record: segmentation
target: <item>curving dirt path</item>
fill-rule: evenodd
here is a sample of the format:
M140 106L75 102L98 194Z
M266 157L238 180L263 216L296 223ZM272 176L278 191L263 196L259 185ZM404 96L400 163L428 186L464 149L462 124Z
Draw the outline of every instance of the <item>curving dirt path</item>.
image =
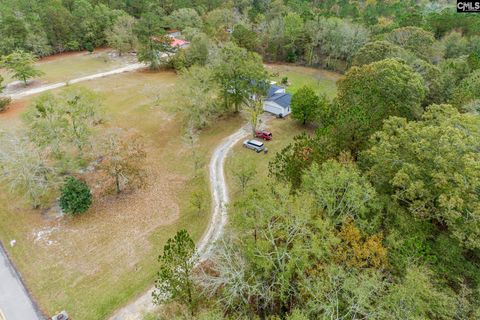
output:
M227 221L227 205L229 200L228 193L228 189L225 178L224 169L224 164L229 152L236 143L250 133L249 125L245 125L237 131L223 140L219 146L214 150L209 165L209 174L212 196L212 215L208 228L197 245L197 250L200 262L207 260L210 256L214 244L221 236ZM144 314L154 310L155 306L152 302L152 295L153 287L129 304L116 312L109 320L141 320Z
M228 192L228 187L225 178L224 164L229 152L237 142L248 135L251 131L249 125L245 125L236 132L224 139L218 147L214 150L209 166L209 174L212 196L212 216L207 230L197 245L197 249L200 257L200 262L207 260L210 257L213 245L221 236L227 221L227 205L229 201Z
M228 217L227 205L229 201L228 188L225 178L225 170L224 166L226 158L233 147L242 139L247 137L252 131L250 125L246 124L234 133L222 140L219 146L213 152L209 165L209 177L212 195L212 215L207 230L197 244L197 251L199 255L199 264L209 258L215 243L222 236ZM152 293L155 288L151 288L135 300L116 312L108 320L142 320L145 313L151 312L155 310L155 306L152 302ZM260 127L262 127L274 116L265 114L261 116Z

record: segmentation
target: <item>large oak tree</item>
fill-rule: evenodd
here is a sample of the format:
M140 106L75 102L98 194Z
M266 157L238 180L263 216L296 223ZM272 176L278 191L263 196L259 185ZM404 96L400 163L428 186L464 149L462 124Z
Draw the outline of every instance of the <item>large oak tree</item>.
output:
M343 78L338 81L337 103L333 111L336 116L336 121L334 130L338 140L340 149L350 149L354 154L363 148L369 136L381 127L383 120L391 116L400 116L409 119L418 118L422 112L421 104L425 95L424 83L422 77L402 61L391 59L387 59L367 65L351 68Z
M258 54L251 52L232 43L227 43L221 48L218 56L213 63L213 68L216 80L220 85L226 109L228 109L233 105L235 113L240 111L241 106L247 101L252 94L256 93L257 84L265 82L267 78L267 74L263 65L261 57Z

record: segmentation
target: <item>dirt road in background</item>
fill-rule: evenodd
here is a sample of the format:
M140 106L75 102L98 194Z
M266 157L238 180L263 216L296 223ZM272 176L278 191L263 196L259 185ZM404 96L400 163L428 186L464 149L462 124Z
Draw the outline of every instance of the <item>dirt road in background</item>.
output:
M13 90L6 89L4 93L5 96L9 96L12 100L16 100L32 95L59 88L63 87L68 85L109 76L126 72L129 72L148 67L142 63L134 63L123 67L117 68L112 70L91 75L73 79L68 81L34 87L31 88L25 87Z

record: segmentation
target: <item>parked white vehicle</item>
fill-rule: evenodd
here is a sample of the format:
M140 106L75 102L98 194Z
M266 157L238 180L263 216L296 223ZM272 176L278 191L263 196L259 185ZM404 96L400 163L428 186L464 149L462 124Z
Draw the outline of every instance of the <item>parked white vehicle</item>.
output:
M258 153L262 152L263 151L264 153L268 152L268 151L267 147L266 149L264 143L257 140L246 140L242 143L244 147L255 151Z

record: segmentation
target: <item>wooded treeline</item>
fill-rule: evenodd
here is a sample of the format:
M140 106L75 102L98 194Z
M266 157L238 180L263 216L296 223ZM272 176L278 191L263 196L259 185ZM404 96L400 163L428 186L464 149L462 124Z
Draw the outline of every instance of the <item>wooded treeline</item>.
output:
M421 2L413 1L360 1L330 0L326 1L276 0L239 0L226 2L217 0L175 1L147 0L143 1L111 0L45 0L41 1L19 0L4 0L0 5L0 55L6 55L17 49L30 51L39 56L43 56L66 51L89 49L109 45L108 36L109 32L121 33L119 29L114 29L120 17L130 16L136 20L145 22L136 26L137 37L147 34L160 34L167 28L187 30L187 35L200 30L216 41L226 41L233 30L232 37L240 46L259 52L267 61L285 61L325 67L336 70L345 71L352 63L354 54L367 42L377 40L402 41L398 37L394 40L389 35L393 30L409 26L421 28L439 40L453 30L464 36L459 44L450 37L445 46L433 46L427 60L434 60L444 56L450 58L474 52L478 54L479 46L480 18L476 15L458 15L448 1Z

